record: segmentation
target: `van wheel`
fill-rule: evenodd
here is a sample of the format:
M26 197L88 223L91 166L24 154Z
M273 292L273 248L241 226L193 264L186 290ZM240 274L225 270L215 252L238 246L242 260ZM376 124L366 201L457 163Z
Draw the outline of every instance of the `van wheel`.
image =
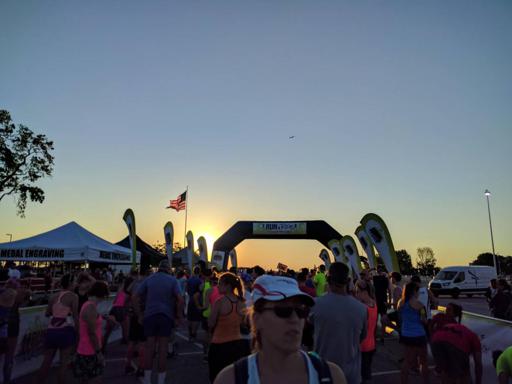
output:
M454 299L455 297L455 299L459 297L460 293L460 290L458 288L454 288L452 291L452 294L451 294Z
M473 296L473 294L467 294L468 299L469 298L472 298Z

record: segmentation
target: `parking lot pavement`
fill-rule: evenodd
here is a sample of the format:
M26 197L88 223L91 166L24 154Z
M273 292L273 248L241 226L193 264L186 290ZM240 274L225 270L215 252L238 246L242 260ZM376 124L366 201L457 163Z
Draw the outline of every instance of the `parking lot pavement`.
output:
M189 343L186 328L179 328L176 333L176 354L168 360L167 378L166 383L179 384L208 384L208 363L204 361L201 340L201 334L197 343ZM392 384L400 382L400 363L402 355L401 347L396 337L387 336L383 344L378 342L373 364L373 375L372 383ZM124 375L126 346L116 342L109 345L108 352L106 356L106 366L102 382L110 384L131 384L140 383L134 375ZM16 379L16 384L38 384L36 372ZM56 377L56 369L54 368L50 375L49 383L53 384L57 382ZM414 383L419 379L417 374L411 373L410 381ZM431 384L440 382L431 374ZM156 383L156 376L153 376L153 383Z
M440 296L438 299L440 305L446 307L447 303L453 302L458 304L462 306L464 311L489 316L489 307L485 297L483 296L479 296L467 297L462 295L456 299L452 298L448 296Z

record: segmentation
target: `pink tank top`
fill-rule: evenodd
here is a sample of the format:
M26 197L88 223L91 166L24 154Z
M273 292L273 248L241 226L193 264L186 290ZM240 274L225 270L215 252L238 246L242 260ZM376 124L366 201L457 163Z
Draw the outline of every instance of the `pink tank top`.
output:
M87 323L82 318L83 313L86 307L90 305L94 305L96 307L95 303L91 301L87 301L82 307L80 314L79 325L79 342L77 350L77 353L81 355L95 355L96 352L90 339L88 332ZM101 347L102 339L102 317L98 315L96 319L96 336L99 341L99 347Z
M376 349L375 338L375 334L378 316L378 311L376 303L373 307L367 306L367 311L368 315L367 322L367 334L365 339L361 342L360 347L361 352L368 352L372 351Z
M219 293L219 291L218 286L213 287L213 288L209 298L210 305L213 306L214 303L219 299L225 295Z
M122 288L117 294L112 305L114 307L124 307L126 304L127 298L128 296Z

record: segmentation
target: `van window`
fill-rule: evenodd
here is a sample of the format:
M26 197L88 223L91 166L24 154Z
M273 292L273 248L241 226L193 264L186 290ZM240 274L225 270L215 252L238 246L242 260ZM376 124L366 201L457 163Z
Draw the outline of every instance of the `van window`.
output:
M436 275L435 279L440 280L451 280L456 276L457 272L455 271L441 271Z
M459 283L464 281L465 279L465 273L463 272L459 272L458 276L455 278L454 283Z

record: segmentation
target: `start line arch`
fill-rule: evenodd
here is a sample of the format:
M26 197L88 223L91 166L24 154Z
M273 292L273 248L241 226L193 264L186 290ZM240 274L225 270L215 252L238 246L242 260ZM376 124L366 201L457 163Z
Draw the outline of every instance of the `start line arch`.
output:
M329 249L329 242L333 239L341 239L342 235L326 222L322 220L314 220L312 221L238 221L219 238L214 242L212 253L211 260L219 269L226 270L228 263L228 258L231 257L231 262L233 266L237 266L236 253L233 251L238 244L247 239L303 239L316 240Z

